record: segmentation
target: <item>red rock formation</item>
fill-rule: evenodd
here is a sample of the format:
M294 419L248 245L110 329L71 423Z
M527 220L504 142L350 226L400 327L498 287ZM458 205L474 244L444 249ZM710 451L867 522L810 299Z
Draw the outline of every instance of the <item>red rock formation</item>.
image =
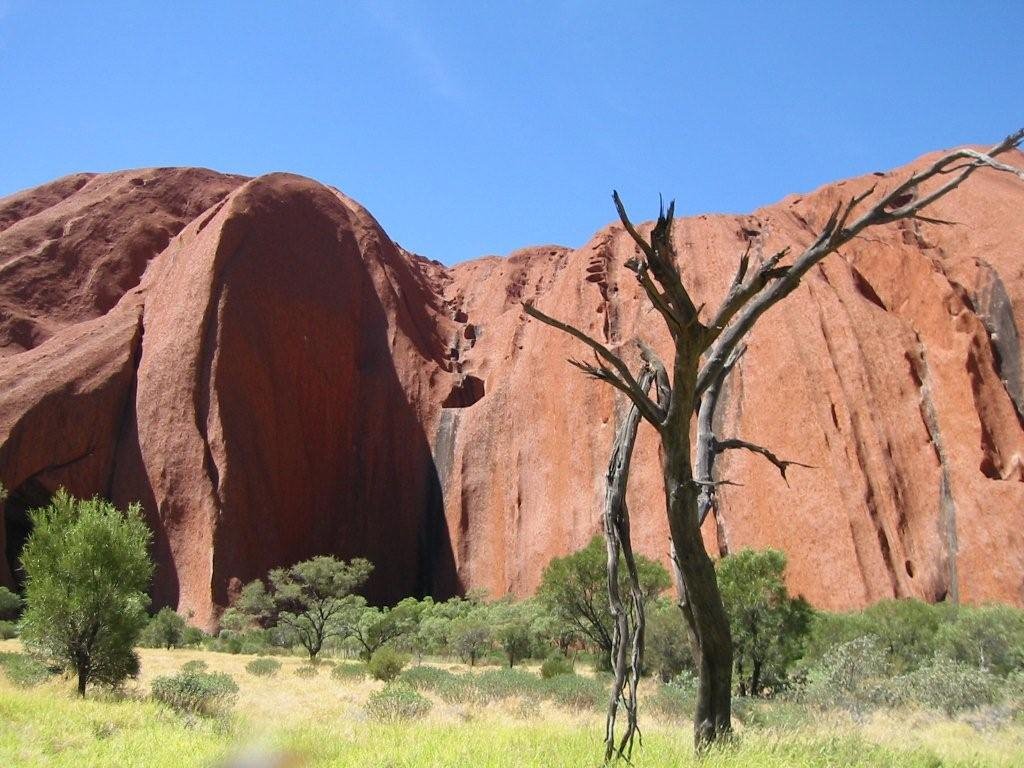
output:
M634 246L618 226L607 227L578 251L549 245L445 268L398 249L365 210L333 189L281 173L249 181L198 170L167 169L70 177L0 202L0 479L9 489L0 579L9 583L29 508L62 484L79 495L100 493L120 504L141 500L156 534L156 602L174 604L208 626L237 584L312 554L367 555L378 565L371 592L379 599L471 587L522 594L534 589L546 560L582 545L597 529L605 463L620 404L608 388L582 377L563 360L583 353L574 342L522 316L524 298L625 350L639 334L667 353L668 339L624 264ZM1024 602L1022 371L1018 335L1024 298L1019 181L982 172L932 212L959 225L913 224L880 229L812 272L800 289L765 317L723 396L722 433L754 440L816 468L791 470L789 486L757 456L726 455L718 471L744 486L722 488L718 515L705 527L710 547L722 551L771 544L789 552L791 586L822 607L843 608L894 595ZM676 222L683 277L699 301L713 305L726 288L738 256L750 242L755 256L807 242L834 202L875 181L883 185L906 171L844 182L741 216L701 216ZM668 545L654 440L643 427L630 499L640 551L663 558Z

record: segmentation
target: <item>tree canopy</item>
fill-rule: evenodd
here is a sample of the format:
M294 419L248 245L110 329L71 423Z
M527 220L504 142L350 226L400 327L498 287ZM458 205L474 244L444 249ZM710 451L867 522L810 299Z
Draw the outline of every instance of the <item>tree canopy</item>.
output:
M329 556L319 556L284 568L273 569L268 575L269 589L259 580L246 584L234 607L237 611L269 626L277 625L288 628L312 659L316 657L329 637L345 637L350 630L351 621L347 621L360 599L351 593L363 585L374 568L368 560L355 558L348 562Z
M124 514L103 499L79 500L59 489L49 506L31 512L32 529L22 553L27 606L22 619L22 640L28 648L77 673L79 695L84 695L88 683L115 685L138 672L138 659L132 648L147 621L148 588L153 568L147 551L152 536L142 517L139 505L131 505Z
M608 598L607 554L602 536L595 536L585 548L564 557L553 559L544 570L537 596L561 622L574 628L600 648L604 658L603 664L607 666L612 650L613 621ZM659 563L638 555L637 566L639 579L645 602L649 602L671 585L668 573ZM620 589L627 592L627 575L624 566L620 571Z
M791 598L783 580L786 563L786 554L774 549L757 550L745 549L720 559L717 569L719 585L729 619L734 648L734 662L741 695L759 695L766 685L776 684L783 679L788 666L802 654L804 640L810 628L812 609L803 597Z

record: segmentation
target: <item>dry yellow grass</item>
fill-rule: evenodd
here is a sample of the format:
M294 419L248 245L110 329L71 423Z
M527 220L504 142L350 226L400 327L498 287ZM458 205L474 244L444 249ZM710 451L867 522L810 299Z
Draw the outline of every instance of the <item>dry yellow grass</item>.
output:
M273 677L256 677L244 669L256 657L190 650L140 649L141 675L128 686L129 700L116 701L97 692L84 702L78 701L70 681L58 678L28 691L17 689L0 676L0 722L0 742L0 765L102 765L116 750L105 734L109 729L133 756L132 766L209 765L209 758L229 753L242 744L297 750L310 757L310 765L587 765L599 754L603 720L599 711L563 709L548 702L513 699L485 705L448 703L434 695L430 713L414 722L384 727L370 721L365 713L366 698L384 684L374 680L335 679L325 664L312 679L298 676L295 671L308 663L301 657L275 657L283 666ZM708 763L722 766L845 765L953 766L1007 768L1024 764L1024 724L1018 721L984 729L981 722L953 721L925 712L877 713L862 723L840 714L811 715L795 705L759 703L756 724L737 727L742 746ZM230 725L189 725L171 712L145 700L154 678L175 673L191 660L202 660L213 671L229 673L240 688ZM637 765L688 765L689 725L659 718L649 708L645 713L645 746ZM175 750L190 744L199 757L175 763ZM20 652L18 641L3 641L0 651ZM455 673L468 670L460 664L442 664Z

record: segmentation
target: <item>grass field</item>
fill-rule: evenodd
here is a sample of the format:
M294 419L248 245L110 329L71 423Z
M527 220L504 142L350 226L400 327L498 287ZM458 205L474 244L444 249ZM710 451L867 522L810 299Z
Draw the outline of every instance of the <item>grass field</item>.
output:
M385 768L468 766L484 768L500 766L574 767L599 765L603 720L599 711L568 711L546 702L511 700L485 705L451 704L436 698L429 714L413 722L383 725L368 719L364 707L368 696L383 685L372 680L337 680L325 669L311 679L295 675L303 659L279 657L284 667L273 677L253 677L244 668L253 657L192 650L141 650L141 677L120 696L93 690L85 701L76 697L71 682L58 677L33 688L17 688L0 673L0 766L87 766L176 767L225 765L362 766ZM736 743L713 753L700 765L748 767L886 766L932 768L939 766L1024 766L1024 725L1019 720L984 726L923 712L879 713L861 722L839 715L819 716L792 705L760 703L738 708ZM205 660L211 670L228 672L240 686L238 699L230 717L214 719L186 718L145 698L152 678L174 672L191 659ZM689 725L672 718L648 714L642 744L633 755L636 767L694 765ZM20 651L17 641L0 642L0 651ZM278 760L241 763L257 755Z

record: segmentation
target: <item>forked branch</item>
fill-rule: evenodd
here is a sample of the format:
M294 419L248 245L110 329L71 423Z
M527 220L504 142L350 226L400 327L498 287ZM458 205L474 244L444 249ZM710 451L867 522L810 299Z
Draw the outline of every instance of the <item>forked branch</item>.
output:
M579 340L591 348L599 360L598 365L592 365L571 359L569 362L595 378L606 381L627 395L637 407L643 417L656 426L660 425L665 416L661 408L651 400L633 376L625 363L608 348L579 329L548 316L529 302L523 302L523 308L527 314L550 326L562 331Z
M777 468L782 478L788 486L787 470L793 466L811 469L816 468L811 465L792 460L783 460L767 448L750 442L738 439L731 439L721 440L715 439L714 448L717 454L729 450L747 450L761 455Z
M854 210L875 192L873 187L836 206L817 237L794 262L743 302L726 327L720 329L698 375L695 406L699 406L702 395L716 378L732 352L764 312L794 290L808 270L867 228L909 218L919 218L920 211L955 189L977 170L985 167L1024 178L1024 171L993 158L1019 146L1024 139L1024 129L1009 136L986 153L968 149L960 149L947 154L925 169L914 173L906 180L876 200L866 212L850 224ZM936 177L956 173L951 179L931 192L921 196L916 195L920 185Z

